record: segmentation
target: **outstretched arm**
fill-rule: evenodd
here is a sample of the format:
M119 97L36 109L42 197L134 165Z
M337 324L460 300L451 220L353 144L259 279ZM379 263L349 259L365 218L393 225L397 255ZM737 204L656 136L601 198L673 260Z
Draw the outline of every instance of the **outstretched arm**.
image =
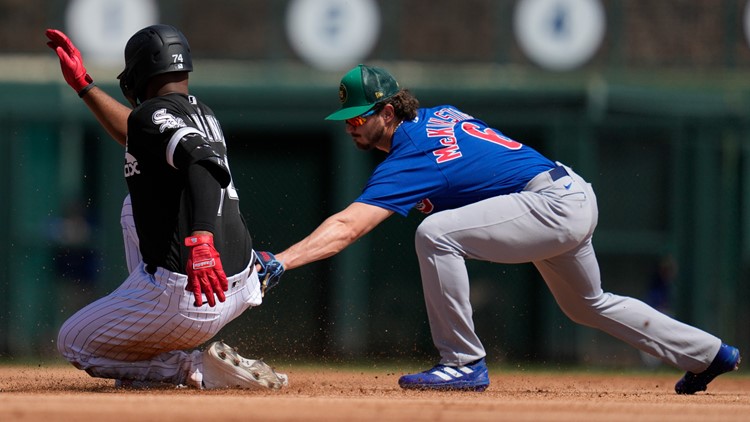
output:
M281 262L286 270L291 269L332 256L336 254L370 231L379 224L393 214L393 211L364 203L354 202L345 209L327 219L307 237L280 253L276 254L276 259Z
M126 142L127 134L127 120L130 113L131 109L116 100L98 87L95 87L90 90L82 97L85 103L105 130L120 144L124 146Z
M82 57L79 51L71 41L63 32L53 29L48 29L45 34L50 40L47 44L58 55L62 73L66 81L84 101L99 122L110 135L121 145L125 145L127 133L127 119L130 113L131 109L119 102L97 87L85 68Z

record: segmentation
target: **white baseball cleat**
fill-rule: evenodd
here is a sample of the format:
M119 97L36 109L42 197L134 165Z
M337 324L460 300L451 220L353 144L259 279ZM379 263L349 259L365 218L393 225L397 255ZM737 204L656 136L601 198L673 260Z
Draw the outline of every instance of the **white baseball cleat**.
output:
M238 354L236 350L222 342L218 341L211 344L203 354L203 388L208 389L237 388L250 389L260 389L264 388L276 390L288 385L288 376L274 371L271 367L261 360L246 359Z

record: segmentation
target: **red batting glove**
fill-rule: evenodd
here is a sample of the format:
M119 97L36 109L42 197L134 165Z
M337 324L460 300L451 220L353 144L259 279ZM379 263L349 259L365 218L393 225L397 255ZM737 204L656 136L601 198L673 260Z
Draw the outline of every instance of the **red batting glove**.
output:
M214 307L216 304L214 293L220 302L225 302L225 297L224 292L228 290L228 282L221 263L219 254L216 250L213 243L213 237L209 235L198 235L185 238L185 245L190 248L190 257L187 262L187 266L186 271L188 279L186 290L193 292L195 299L194 306L199 307L203 305L202 294L206 295L209 306Z
M47 44L50 48L54 50L59 57L61 69L65 80L81 97L93 86L93 80L85 68L81 54L71 41L63 32L53 29L46 29L46 35L50 40Z

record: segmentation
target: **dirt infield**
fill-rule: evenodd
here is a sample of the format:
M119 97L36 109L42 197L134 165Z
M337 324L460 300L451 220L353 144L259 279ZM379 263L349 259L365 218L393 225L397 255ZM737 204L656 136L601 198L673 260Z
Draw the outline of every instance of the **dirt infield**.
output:
M114 388L112 381L91 378L69 366L0 366L0 421L142 421L179 422L217 420L224 421L463 421L621 421L636 422L659 421L750 421L750 378L736 374L721 377L711 384L708 392L689 396L679 396L673 393L673 384L680 375L669 373L626 375L611 373L575 373L568 371L553 373L490 371L492 386L482 393L404 391L398 387L397 380L401 373L383 370L341 370L301 368L285 369L290 377L290 386L280 391L248 391L244 390L200 391L188 389L127 390Z

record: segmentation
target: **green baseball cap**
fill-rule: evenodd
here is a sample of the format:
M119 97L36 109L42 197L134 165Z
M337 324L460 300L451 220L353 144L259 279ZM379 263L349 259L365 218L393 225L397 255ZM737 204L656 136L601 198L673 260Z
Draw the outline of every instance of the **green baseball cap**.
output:
M394 77L388 72L382 68L366 66L361 64L348 72L342 79L339 89L339 97L341 104L341 109L329 115L325 120L346 120L363 114L369 110L377 103L387 99L398 93L400 88Z

